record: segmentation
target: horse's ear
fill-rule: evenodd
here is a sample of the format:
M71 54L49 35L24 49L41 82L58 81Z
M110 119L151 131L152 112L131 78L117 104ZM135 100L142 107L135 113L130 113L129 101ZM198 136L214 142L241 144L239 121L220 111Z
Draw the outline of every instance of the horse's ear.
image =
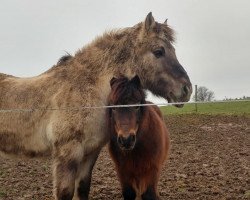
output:
M167 24L168 20L167 18L164 22L164 24L168 25Z
M110 86L112 89L113 84L116 82L117 78L113 77L110 81Z
M150 12L146 17L144 24L144 29L145 27L146 32L148 32L153 29L156 24L156 23L153 16L152 17L152 12Z
M136 76L132 78L130 82L137 86L137 87L141 87L141 83L140 79L138 75L136 75Z

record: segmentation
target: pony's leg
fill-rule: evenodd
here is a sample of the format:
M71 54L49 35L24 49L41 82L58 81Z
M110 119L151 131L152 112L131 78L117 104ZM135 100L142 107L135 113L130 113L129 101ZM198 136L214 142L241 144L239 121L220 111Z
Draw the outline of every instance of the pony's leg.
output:
M141 198L143 199L141 200L160 200L159 196L158 196L155 188L157 187L153 186L149 186L146 191L142 194Z
M100 149L96 151L85 157L81 164L79 168L79 175L77 178L76 183L75 194L74 199L84 200L88 200L89 193L90 189L92 173L93 168L100 152Z
M127 184L123 184L122 188L122 192L124 200L135 200L136 198L136 193L132 186L131 186Z
M60 146L54 147L54 170L53 168L54 191L55 199L58 200L72 200L74 194L75 182L76 175L79 167L80 162L82 159L83 155L83 151L82 147L79 143L72 141L71 142L67 142L67 143Z

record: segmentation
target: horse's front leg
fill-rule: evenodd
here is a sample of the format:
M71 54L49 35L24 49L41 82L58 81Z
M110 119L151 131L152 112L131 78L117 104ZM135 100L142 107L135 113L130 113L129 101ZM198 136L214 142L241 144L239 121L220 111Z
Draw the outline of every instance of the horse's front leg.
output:
M141 195L142 200L160 200L160 197L158 196L156 187L157 187L156 185L152 185L148 187L146 191L142 194L142 197Z
M74 200L88 200L91 183L92 171L95 163L97 159L100 152L100 149L98 149L86 156L84 158L80 165L79 170L79 174L76 180L76 186L75 191Z
M55 199L58 200L72 200L72 199L74 195L75 183L76 175L83 157L83 149L81 143L80 143L76 141L67 141L67 143L54 146L54 164L53 168L54 190Z
M122 184L122 193L124 200L135 200L136 198L136 193L132 186L128 184Z

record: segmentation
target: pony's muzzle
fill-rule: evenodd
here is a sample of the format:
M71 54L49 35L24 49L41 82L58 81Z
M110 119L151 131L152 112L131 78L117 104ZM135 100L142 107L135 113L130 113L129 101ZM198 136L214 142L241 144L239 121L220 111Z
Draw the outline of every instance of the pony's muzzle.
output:
M121 149L126 150L132 150L134 148L136 140L136 138L135 134L130 134L126 137L120 136L118 136L117 141Z

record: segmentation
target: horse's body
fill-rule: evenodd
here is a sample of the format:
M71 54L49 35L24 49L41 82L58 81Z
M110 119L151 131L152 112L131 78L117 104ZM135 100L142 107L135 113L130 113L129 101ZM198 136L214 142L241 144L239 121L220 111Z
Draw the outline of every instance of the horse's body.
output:
M130 108L132 107L122 108L116 108L115 110L109 111L110 116L108 116L108 129L110 133L110 138L109 150L112 158L115 163L117 172L121 183L124 199L125 200L133 200L137 197L143 200L155 200L159 199L157 189L157 185L159 177L163 164L167 157L169 149L169 136L161 112L157 106L147 106L149 107ZM151 103L149 102L145 102L145 97L143 91L139 92L136 90L142 90L141 86L134 84L133 78L130 82L127 78L121 78L115 80L112 87L109 104L114 105L135 104L139 102L142 103ZM131 134L135 139L134 144L132 141ZM125 142L119 142L126 137Z
M42 155L53 153L54 161L54 183L55 199L60 200L69 200L73 197L80 199L88 199L92 169L100 150L109 138L106 132L105 115L105 109L77 109L83 106L97 106L107 105L107 98L110 91L109 80L114 76L121 74L128 76L139 74L144 88L151 90L154 94L164 97L170 102L185 101L189 100L192 91L189 79L185 71L176 58L172 44L173 34L168 25L155 22L150 13L144 22L129 28L104 34L71 57L64 58L56 65L46 72L36 77L28 78L18 78L0 73L0 109L23 109L42 108L28 112L0 112L0 151L9 154Z

